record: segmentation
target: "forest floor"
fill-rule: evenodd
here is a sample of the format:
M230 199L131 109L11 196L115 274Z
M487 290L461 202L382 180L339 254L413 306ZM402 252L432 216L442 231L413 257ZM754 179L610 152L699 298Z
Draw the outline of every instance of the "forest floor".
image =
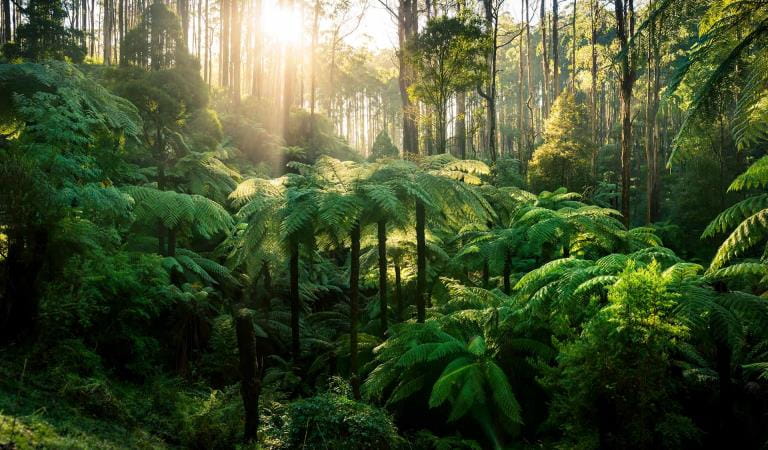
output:
M142 428L140 424L133 426L106 414L101 417L84 410L83 404L72 398L65 398L56 390L49 386L61 380L53 380L43 375L33 374L22 378L18 365L0 361L0 450L48 448L84 449L167 448L165 443Z

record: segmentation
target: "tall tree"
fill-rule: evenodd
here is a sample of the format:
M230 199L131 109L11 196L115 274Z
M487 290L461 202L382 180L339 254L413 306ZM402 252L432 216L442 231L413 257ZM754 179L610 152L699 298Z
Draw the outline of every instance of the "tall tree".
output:
M621 210L625 225L630 224L630 196L631 174L632 132L632 113L631 108L633 89L636 78L634 51L629 44L629 38L634 35L635 23L634 0L615 0L614 5L616 21L616 32L619 43L620 81L621 147Z
M553 79L553 98L555 99L559 96L560 92L559 65L559 17L558 13L559 9L559 0L552 0L552 45Z
M403 153L418 154L419 150L418 144L417 107L411 102L409 91L414 79L414 71L405 54L410 43L416 36L418 32L418 0L399 0L397 13L398 23L398 37L399 49L398 53L399 69L398 81L402 105L403 128Z
M241 95L241 21L242 13L241 0L229 0L231 4L231 15L232 19L231 28L231 46L230 50L231 54L232 66L231 81L233 98L236 104L239 103Z

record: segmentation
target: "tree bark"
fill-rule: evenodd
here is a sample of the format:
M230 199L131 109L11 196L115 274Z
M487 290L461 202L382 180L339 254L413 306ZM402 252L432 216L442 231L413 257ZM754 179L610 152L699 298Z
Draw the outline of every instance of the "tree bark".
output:
M9 42L12 40L11 17L11 5L10 0L2 0L3 10L3 43Z
M355 400L361 400L360 385L360 381L358 377L358 326L359 304L360 238L360 225L358 221L353 227L351 231L351 250L350 273L350 382Z
M413 69L405 54L409 43L416 35L418 31L418 25L417 0L399 0L398 17L398 31L399 49L398 53L399 71L398 81L402 105L403 125L403 154L418 154L418 127L416 122L417 114L416 107L411 100L408 91L413 81Z
M227 87L229 86L229 77L230 61L229 54L230 32L230 2L234 0L221 0L220 4L221 18L220 47L220 86Z
M545 0L541 0L540 17L540 25L542 44L542 59L543 81L542 86L543 108L543 120L549 115L549 106L550 102L549 95L549 86L550 82L549 78L550 74L549 65L549 57L547 43L547 35L546 2Z
M620 65L621 69L620 90L621 138L621 209L624 224L628 227L630 223L630 197L631 175L632 131L631 110L632 94L635 77L634 63L629 46L629 37L634 34L634 13L633 0L614 0L617 25L617 35L620 45Z
M553 95L554 93L553 101L556 100L560 92L559 69L559 32L558 28L559 26L558 22L559 18L558 13L559 0L552 0L552 47L553 69Z
M503 290L506 295L510 295L511 291L511 256L508 252L505 256L503 271Z
M241 379L241 386L240 390L245 412L245 419L243 439L246 445L256 440L259 424L259 400L261 389L261 381L258 370L256 339L252 319L247 310L240 310L236 318L236 333L239 356L239 364Z
M231 77L232 93L235 104L239 104L241 97L241 15L240 0L230 0L232 21L231 28L231 48L232 72Z
M396 313L397 321L399 322L403 320L403 309L404 309L402 293L401 272L401 268L399 263L394 263L395 279L395 288L394 297L396 308Z
M387 239L386 220L380 220L377 224L378 256L379 284L380 317L382 337L384 336L388 328L388 315L387 292L387 244Z
M658 181L659 177L658 170L659 149L658 138L659 129L657 118L659 103L660 78L659 59L659 42L655 23L651 22L649 29L649 36L647 68L646 115L645 121L646 131L645 149L647 166L646 185L646 223L650 224L658 220Z
M459 158L463 160L466 159L466 93L462 91L457 93L456 100L456 115L455 138L457 146L457 151Z
M426 306L426 246L425 229L426 225L425 208L424 204L420 200L416 200L416 230L417 252L417 283L416 290L417 322L421 323L425 322Z
M290 304L291 316L290 320L291 324L291 355L294 362L297 362L300 356L300 328L299 317L300 311L299 282L299 244L293 241L290 245L289 278L290 278Z

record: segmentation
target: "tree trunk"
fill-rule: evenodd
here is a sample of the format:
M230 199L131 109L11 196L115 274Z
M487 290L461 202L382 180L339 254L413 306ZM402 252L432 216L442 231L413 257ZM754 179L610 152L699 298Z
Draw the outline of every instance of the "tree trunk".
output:
M351 250L350 273L350 382L355 400L361 400L360 387L360 381L358 377L358 326L359 304L360 240L360 225L358 221L353 227L351 231Z
M12 40L11 17L11 5L10 0L2 0L3 10L3 43L9 42Z
M486 131L486 145L491 161L495 162L497 158L497 143L496 90L496 76L498 32L498 12L494 8L493 0L483 0L486 26L491 32L491 49L486 57L488 66L488 83L487 92L478 92L486 101L487 128Z
M398 53L399 69L398 81L402 105L403 125L403 154L418 154L418 127L416 121L417 114L416 107L410 99L408 90L413 82L413 70L404 53L409 43L418 32L417 0L399 0L398 17L398 31L399 49Z
M401 272L401 268L398 262L394 264L395 278L395 287L394 298L396 306L396 313L397 321L400 322L403 320L403 309L404 309L402 293Z
M245 310L240 310L236 318L236 332L239 357L239 363L241 379L241 386L240 390L245 412L245 421L243 439L246 445L256 440L259 424L259 400L261 389L261 381L258 370L257 354L255 333L251 315Z
M291 355L294 362L297 362L300 356L300 328L299 317L300 311L299 282L299 244L293 241L290 245L290 253L289 272L290 284L291 336Z
M270 268L268 262L263 262L261 271L262 277L264 294L259 301L258 306L261 311L265 312L269 312L271 308L272 290L272 281Z
M510 295L511 291L511 256L508 251L505 257L503 269L503 290L506 295Z
M629 46L629 38L634 32L634 21L633 0L615 0L615 12L617 23L617 34L620 44L620 62L621 70L620 93L621 129L621 211L625 226L629 227L630 221L631 154L632 150L632 133L631 110L632 94L635 77L634 63Z
M221 0L220 5L221 22L220 45L220 86L227 87L229 86L229 68L230 63L229 54L230 32L230 2L234 0Z
M463 160L466 159L466 93L462 91L457 93L456 100L456 114L455 137L457 148L458 157Z
M591 161L592 176L596 184L598 175L598 155L599 151L597 119L597 73L598 69L597 38L597 17L599 5L597 0L590 0L590 15L591 35L590 39L591 53L591 73L590 120L593 149Z
M386 220L380 220L377 225L378 251L379 288L380 314L382 336L384 336L388 328L388 316L387 293L387 274L386 243L387 237Z
M552 47L553 69L553 101L556 100L559 95L560 91L559 68L559 41L558 6L559 0L552 0Z
M6 271L6 280L5 291L0 298L0 343L8 342L34 330L38 314L39 303L37 278L43 268L44 262L43 258L47 250L48 236L46 229L41 227L31 232L13 231L9 229L7 240L8 244L7 255L3 264Z
M104 40L103 55L103 61L105 65L111 65L112 41L112 0L104 0L103 23L103 36Z
M230 0L232 21L231 30L231 48L232 72L231 77L232 93L235 104L239 104L241 96L241 9L239 5L241 0Z
M658 124L657 117L659 105L660 76L659 69L659 40L656 34L656 24L651 22L649 29L649 43L647 64L648 68L646 104L646 136L645 149L647 166L646 191L647 206L646 211L646 223L650 224L658 220L658 180L659 176L658 171L659 148L658 139Z
M189 41L189 0L177 0L177 12L180 18L181 26L181 36L183 40L183 44L186 51L188 49Z
M549 57L547 43L546 2L545 0L541 0L540 17L540 25L542 45L542 53L543 81L542 86L543 108L543 120L549 115L549 86L550 82L549 77Z
M417 283L416 290L417 322L422 323L425 321L426 291L426 248L425 229L426 225L425 208L424 204L420 200L416 200L416 230L417 252Z
M317 70L316 66L317 60L317 47L319 28L319 18L321 9L320 0L315 0L313 25L312 32L311 55L311 59L310 68L311 72L310 79L310 126L313 133L315 119L314 119L316 103L316 90L317 78L316 74Z

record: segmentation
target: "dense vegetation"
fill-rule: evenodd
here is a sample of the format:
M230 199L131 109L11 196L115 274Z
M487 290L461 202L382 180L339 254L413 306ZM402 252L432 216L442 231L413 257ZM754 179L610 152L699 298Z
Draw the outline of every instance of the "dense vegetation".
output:
M768 443L768 158L763 150L768 122L768 0L625 1L522 1L522 16L513 16L503 0L381 2L382 14L395 14L398 51L388 52L347 44L369 10L366 2L225 0L198 2L3 0L0 4L0 427L0 448L326 448L330 449L623 448L764 448ZM285 28L270 36L257 29L271 18L289 26L297 9L306 9L306 41Z

